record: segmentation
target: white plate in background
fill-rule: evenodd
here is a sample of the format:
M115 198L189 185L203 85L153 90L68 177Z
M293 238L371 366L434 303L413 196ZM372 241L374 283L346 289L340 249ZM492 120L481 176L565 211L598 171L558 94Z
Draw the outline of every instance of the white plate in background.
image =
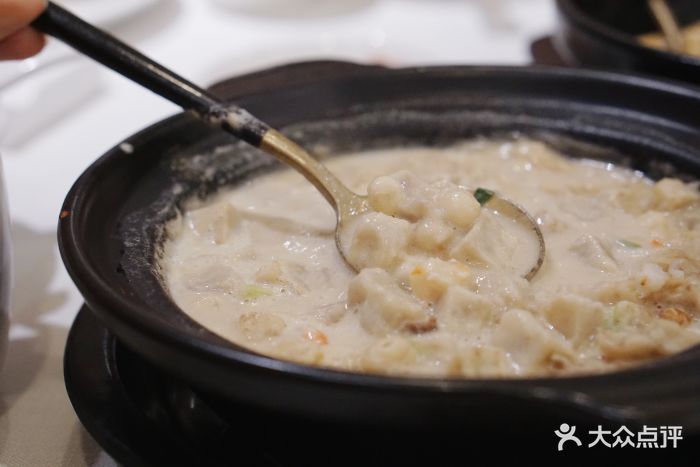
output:
M9 105L6 94L11 87L22 84L23 80L34 75L36 71L50 70L49 75L56 77L61 73L65 76L74 73L74 69L54 70L58 68L68 68L73 66L77 56L67 45L51 40L43 53L35 57L19 61L0 62L0 119L5 119L5 125L9 114L20 122L23 106ZM57 3L87 21L108 29L115 27L154 7L159 3L173 0L56 0ZM0 138L3 144L7 144L8 128L0 128ZM25 132L17 130L12 133L21 140ZM67 105L70 99L62 99L60 103ZM70 84L70 81L62 80L63 85ZM36 92L41 95L44 90L42 89ZM69 93L71 99L75 97ZM47 120L45 124L51 123Z
M340 15L352 12L372 5L379 0L213 0L215 4L228 8L235 12L266 16L291 17L316 17Z
M105 26L121 22L145 10L154 6L161 1L170 1L168 0L56 0L55 3L60 5L89 22Z

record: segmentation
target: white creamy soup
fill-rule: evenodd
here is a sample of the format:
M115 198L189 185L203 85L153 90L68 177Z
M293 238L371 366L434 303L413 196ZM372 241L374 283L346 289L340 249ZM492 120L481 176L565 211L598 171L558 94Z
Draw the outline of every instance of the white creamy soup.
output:
M285 360L361 372L436 377L505 377L559 375L610 371L673 354L700 342L700 196L697 185L669 178L654 182L638 173L601 162L566 158L541 142L523 139L512 141L473 140L449 147L379 150L329 159L327 166L357 193L368 193L372 209L350 232L350 255L363 266L358 273L347 266L335 247L335 213L313 186L291 169L261 176L190 209L171 224L160 265L166 287L181 309L212 332L257 352ZM524 207L540 226L548 249L542 269L530 282L522 277L537 251L532 232L475 200L472 191L481 186Z

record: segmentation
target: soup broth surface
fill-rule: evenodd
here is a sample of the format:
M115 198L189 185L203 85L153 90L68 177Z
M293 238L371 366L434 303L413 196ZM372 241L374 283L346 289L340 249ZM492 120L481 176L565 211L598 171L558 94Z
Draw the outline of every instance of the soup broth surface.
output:
M191 207L171 224L160 267L168 291L181 309L204 327L241 346L280 359L359 372L436 377L510 377L560 375L612 371L679 352L700 342L700 196L697 185L669 178L655 182L634 171L601 162L568 158L542 143L524 138L512 141L472 140L444 148L402 148L343 155L327 160L327 166L358 194L370 191L370 202L376 210L350 234L355 253L365 260L359 273L349 268L338 253L334 239L335 214L321 195L302 176L289 169L256 178ZM478 188L488 189L520 205L539 223L548 249L542 269L530 282L522 277L537 250L531 234L506 216L474 201L471 193Z

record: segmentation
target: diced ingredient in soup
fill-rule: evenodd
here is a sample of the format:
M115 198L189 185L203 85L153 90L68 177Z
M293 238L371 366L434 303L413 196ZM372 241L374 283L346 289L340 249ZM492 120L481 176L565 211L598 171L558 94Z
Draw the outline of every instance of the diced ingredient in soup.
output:
M406 170L389 176L378 177L370 184L368 190L368 200L372 210L360 217L349 230L350 239L344 242L349 245L347 256L351 263L361 268L378 267L393 270L405 257L418 255L449 259L451 248L470 231L480 214L481 206L468 189L444 180L429 184Z
M417 271L424 271L419 261L427 262L430 267L440 268L440 273L431 273L432 278L446 271L436 260L449 260L453 269L458 262L473 262L486 266L519 268L526 277L540 258L540 245L533 219L523 224L516 218L527 215L508 202L503 207L510 212L482 213L482 206L495 196L495 192L481 188L472 193L468 188L443 180L427 183L412 173L404 170L388 176L380 176L369 184L367 197L370 210L350 223L341 234L345 257L358 269L377 267L391 272L412 270L410 278L422 277ZM419 296L421 286L410 283L412 290Z
M281 359L359 372L436 377L508 377L570 374L612 371L679 352L700 342L700 195L697 184L669 178L654 182L635 172L600 162L567 158L542 143L521 138L515 141L470 141L446 148L409 148L375 151L333 158L327 164L353 191L366 192L372 209L347 229L349 254L361 270L353 272L342 259L334 242L335 214L320 194L298 174L287 169L259 177L199 205L195 203L172 225L160 264L166 285L176 303L201 325L241 346ZM545 237L548 252L543 267L530 282L521 274L537 254L536 239L519 223L484 204L496 193L517 202L535 217Z

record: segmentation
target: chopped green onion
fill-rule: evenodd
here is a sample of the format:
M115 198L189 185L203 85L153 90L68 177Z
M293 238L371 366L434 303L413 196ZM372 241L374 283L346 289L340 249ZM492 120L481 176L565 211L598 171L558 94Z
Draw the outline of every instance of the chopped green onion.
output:
M250 285L245 288L243 295L243 300L254 300L261 297L266 296L270 296L273 292L267 288L256 285Z
M628 248L641 248L641 245L631 241L623 239L619 239L621 240L617 240L617 243L622 246Z
M482 206L490 200L495 194L493 191L487 189L481 188L477 188L474 193L475 198Z

